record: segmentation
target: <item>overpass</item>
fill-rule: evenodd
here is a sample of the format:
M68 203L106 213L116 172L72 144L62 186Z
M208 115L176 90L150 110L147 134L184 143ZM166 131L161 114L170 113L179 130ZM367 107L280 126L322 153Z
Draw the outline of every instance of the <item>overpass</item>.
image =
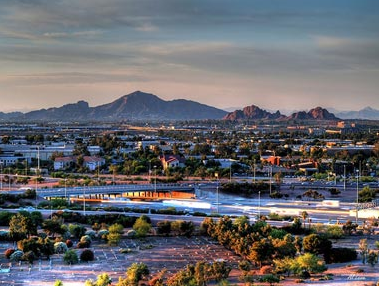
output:
M124 185L91 186L54 188L43 188L37 190L37 196L39 196L47 199L56 198L83 198L104 200L112 198L146 199L146 200L174 198L193 198L195 195L195 188L190 184L126 184Z

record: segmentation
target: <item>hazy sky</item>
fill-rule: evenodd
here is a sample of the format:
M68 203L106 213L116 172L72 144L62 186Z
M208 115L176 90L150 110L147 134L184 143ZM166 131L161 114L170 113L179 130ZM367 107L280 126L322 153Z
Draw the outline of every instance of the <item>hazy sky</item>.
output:
M267 109L309 109L317 106L332 107L340 110L359 109L368 106L379 109L379 0L165 0L0 0L0 111L28 110L57 106L85 99L92 106L107 103L136 90L153 93L166 100L184 98L222 108L231 107L241 107L254 104Z

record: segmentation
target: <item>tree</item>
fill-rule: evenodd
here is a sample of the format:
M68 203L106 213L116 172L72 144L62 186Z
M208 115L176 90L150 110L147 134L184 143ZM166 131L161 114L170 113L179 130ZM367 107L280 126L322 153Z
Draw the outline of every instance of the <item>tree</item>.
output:
M303 238L303 247L305 252L309 252L313 254L324 254L328 253L331 248L332 244L330 240L329 241L325 235L313 234L311 234Z
M373 268L375 264L378 263L378 254L376 252L372 251L370 251L367 256L367 261Z
M359 248L361 255L362 259L362 263L365 264L368 252L368 246L367 239L361 239L359 242Z
M9 223L9 227L10 237L15 241L17 241L23 239L27 237L32 233L33 233L31 220L27 217L20 214L15 214L11 219Z
M271 256L273 252L273 246L270 240L263 238L262 239L253 243L250 249L250 252L248 256L248 259L256 264L260 267L262 266L262 263L267 263L271 260Z
M150 232L151 228L151 224L146 221L146 220L141 217L137 219L133 226L133 230L135 230L137 234L137 236L142 237L144 237Z
M60 280L56 280L54 284L54 286L64 286L63 282Z
M61 234L63 234L65 231L66 230L62 228L62 225L60 221L53 219L47 219L49 220L45 220L42 224L42 228L45 232L47 235L52 236L54 237L56 233Z
M137 286L139 282L140 281L149 274L149 270L146 264L142 263L134 263L127 269L126 274L126 278L119 278L119 282L115 285L118 286Z
M306 218L308 217L308 213L306 211L302 211L301 214L301 216L303 220L304 230L305 228Z
M310 253L304 253L306 254L297 257L295 262L296 264L295 268L298 267L297 271L298 275L301 271L307 271L311 273L319 273L323 272L327 269L324 262L314 254Z
M122 225L117 223L112 225L109 228L109 233L107 236L108 244L111 245L118 245L119 241L120 242L124 229Z
M171 230L171 222L167 220L163 221L159 221L157 224L157 232L158 234L168 236L170 234Z
M331 225L327 227L326 234L328 238L338 239L342 237L343 237L344 233L342 229L342 228L337 225Z

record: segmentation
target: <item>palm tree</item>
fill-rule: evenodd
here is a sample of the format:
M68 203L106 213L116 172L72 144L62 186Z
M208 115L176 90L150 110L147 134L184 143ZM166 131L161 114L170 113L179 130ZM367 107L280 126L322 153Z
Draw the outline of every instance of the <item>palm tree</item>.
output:
M303 220L304 228L305 230L305 224L307 216L308 218L308 213L306 211L302 211L301 216Z

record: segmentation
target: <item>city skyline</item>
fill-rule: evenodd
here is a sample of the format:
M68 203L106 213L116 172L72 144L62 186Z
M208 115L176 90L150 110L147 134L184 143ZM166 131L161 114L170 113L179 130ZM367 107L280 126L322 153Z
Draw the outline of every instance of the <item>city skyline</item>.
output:
M317 106L330 107L340 110L358 110L368 106L379 110L379 36L379 3L374 0L339 0L305 1L301 0L235 1L220 0L190 1L127 1L111 0L77 1L17 0L3 3L0 12L0 98L2 102L0 112L26 111L59 106L85 99L92 107L107 103L136 90L152 93L165 100L187 99L224 109L230 107L240 108L254 104L264 109L277 110L308 110Z

